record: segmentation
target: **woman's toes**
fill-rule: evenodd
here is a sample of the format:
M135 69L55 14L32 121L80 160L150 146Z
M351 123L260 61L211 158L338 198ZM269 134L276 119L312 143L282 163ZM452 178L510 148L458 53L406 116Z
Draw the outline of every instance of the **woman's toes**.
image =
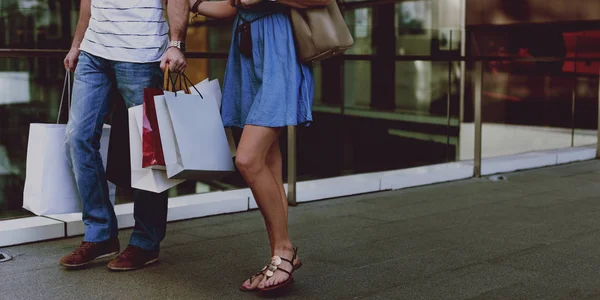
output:
M258 288L265 288L267 287L267 283L266 276L264 277L263 278L258 285Z
M249 280L248 280L244 282L244 287L249 288L253 287L252 286L252 282Z

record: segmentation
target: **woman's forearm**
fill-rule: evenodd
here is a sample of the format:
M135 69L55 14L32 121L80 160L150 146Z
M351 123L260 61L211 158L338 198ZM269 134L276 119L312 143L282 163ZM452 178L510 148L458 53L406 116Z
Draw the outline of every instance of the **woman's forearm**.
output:
M236 12L236 8L232 6L230 0L223 0L221 1L204 1L200 3L197 7L197 11L192 11L193 13L197 13L204 16L214 19L224 19L229 18L235 16ZM197 1L194 0L190 0L191 5Z
M306 8L322 6L327 6L332 1L336 1L334 0L277 0L277 3L291 7L296 8Z

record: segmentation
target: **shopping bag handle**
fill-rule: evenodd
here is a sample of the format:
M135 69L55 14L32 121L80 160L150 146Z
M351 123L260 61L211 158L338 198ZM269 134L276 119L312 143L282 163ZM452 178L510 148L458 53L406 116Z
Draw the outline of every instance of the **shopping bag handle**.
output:
M172 87L171 91L175 93L175 95L177 95L176 86L179 79L179 85L180 89L183 89L184 93L189 94L190 94L190 91L188 85L187 87L187 82L183 81L184 80L180 78L183 73L177 73L177 75L173 81L173 79L170 75L169 67L168 63L167 63L165 68L163 82L163 88L164 90L169 91L169 82L171 82L171 87Z
M170 76L169 71L169 65L167 62L164 73L163 88L164 90L168 90Z
M181 73L181 77L182 76L184 80L185 78L186 85L186 87L188 82L191 85L201 98L202 99L204 99L203 95L199 92L195 86L187 76L183 73ZM189 88L187 93L190 94L189 90Z
M178 74L178 75L180 87L179 89L184 91L185 94L191 94L189 87L187 84L187 82L182 78L185 78L185 74L183 73L182 73Z
M70 113L72 97L71 96L71 74L70 70L67 69L65 74L65 78L63 86L59 108L57 118L56 124L59 124L62 110L62 108L64 101L65 91L67 89L67 95L68 93L67 106L67 112ZM67 84L68 86L68 90L67 88Z
M178 80L179 80L180 88L182 88L186 94L191 94L188 84L189 83L194 89L202 99L204 99L203 95L202 95L187 76L183 73L177 73L176 79L172 79L169 73L169 67L167 63L164 74L164 81L163 85L164 89L168 91L169 83L171 81L172 90L175 94L177 96L176 88L175 87Z

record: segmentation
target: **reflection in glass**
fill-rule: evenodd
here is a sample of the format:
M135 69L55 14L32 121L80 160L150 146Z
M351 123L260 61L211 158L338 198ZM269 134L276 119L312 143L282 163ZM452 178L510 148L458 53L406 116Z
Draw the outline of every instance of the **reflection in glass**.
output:
M525 23L511 26L481 27L472 27L472 44L469 50L473 55L498 56L521 58L557 58L543 61L531 62L509 60L484 62L482 105L484 157L507 155L525 152L593 144L596 140L598 101L598 72L600 64L596 62L581 62L563 61L561 57L574 58L600 58L600 37L597 25L579 26L575 27L553 24L538 25Z
M355 42L354 46L346 51L347 54L372 54L373 52L372 42L373 20L372 8L366 7L347 10L344 14L345 20L353 37Z
M396 108L403 111L411 111L420 114L425 114L442 116L446 116L448 113L447 103L450 98L451 112L452 116L458 116L458 102L460 66L457 62L408 61L396 62Z
M459 53L461 48L461 0L455 0L434 1L426 0L421 0L419 1L404 1L400 2L395 5L396 12L395 23L396 25L397 55L435 55L441 52L452 51Z
M347 109L370 109L371 105L371 61L346 61L344 64L344 107Z

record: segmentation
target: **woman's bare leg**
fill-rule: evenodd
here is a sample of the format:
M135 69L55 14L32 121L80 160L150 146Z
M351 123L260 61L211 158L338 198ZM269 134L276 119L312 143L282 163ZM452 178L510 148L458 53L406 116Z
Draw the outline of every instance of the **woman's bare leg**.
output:
M267 164L269 151L273 147L273 143L277 141L281 133L281 128L272 128L246 125L243 131L236 157L236 164L240 172L252 191L265 222L269 236L272 254L291 260L293 256L293 247L289 238L287 227L287 202L282 202L282 183L278 181ZM275 285L286 280L290 276L283 272L276 272L272 277L259 283L259 287L266 287ZM284 263L279 267L289 271L293 270L291 265ZM276 163L271 165L276 166Z

